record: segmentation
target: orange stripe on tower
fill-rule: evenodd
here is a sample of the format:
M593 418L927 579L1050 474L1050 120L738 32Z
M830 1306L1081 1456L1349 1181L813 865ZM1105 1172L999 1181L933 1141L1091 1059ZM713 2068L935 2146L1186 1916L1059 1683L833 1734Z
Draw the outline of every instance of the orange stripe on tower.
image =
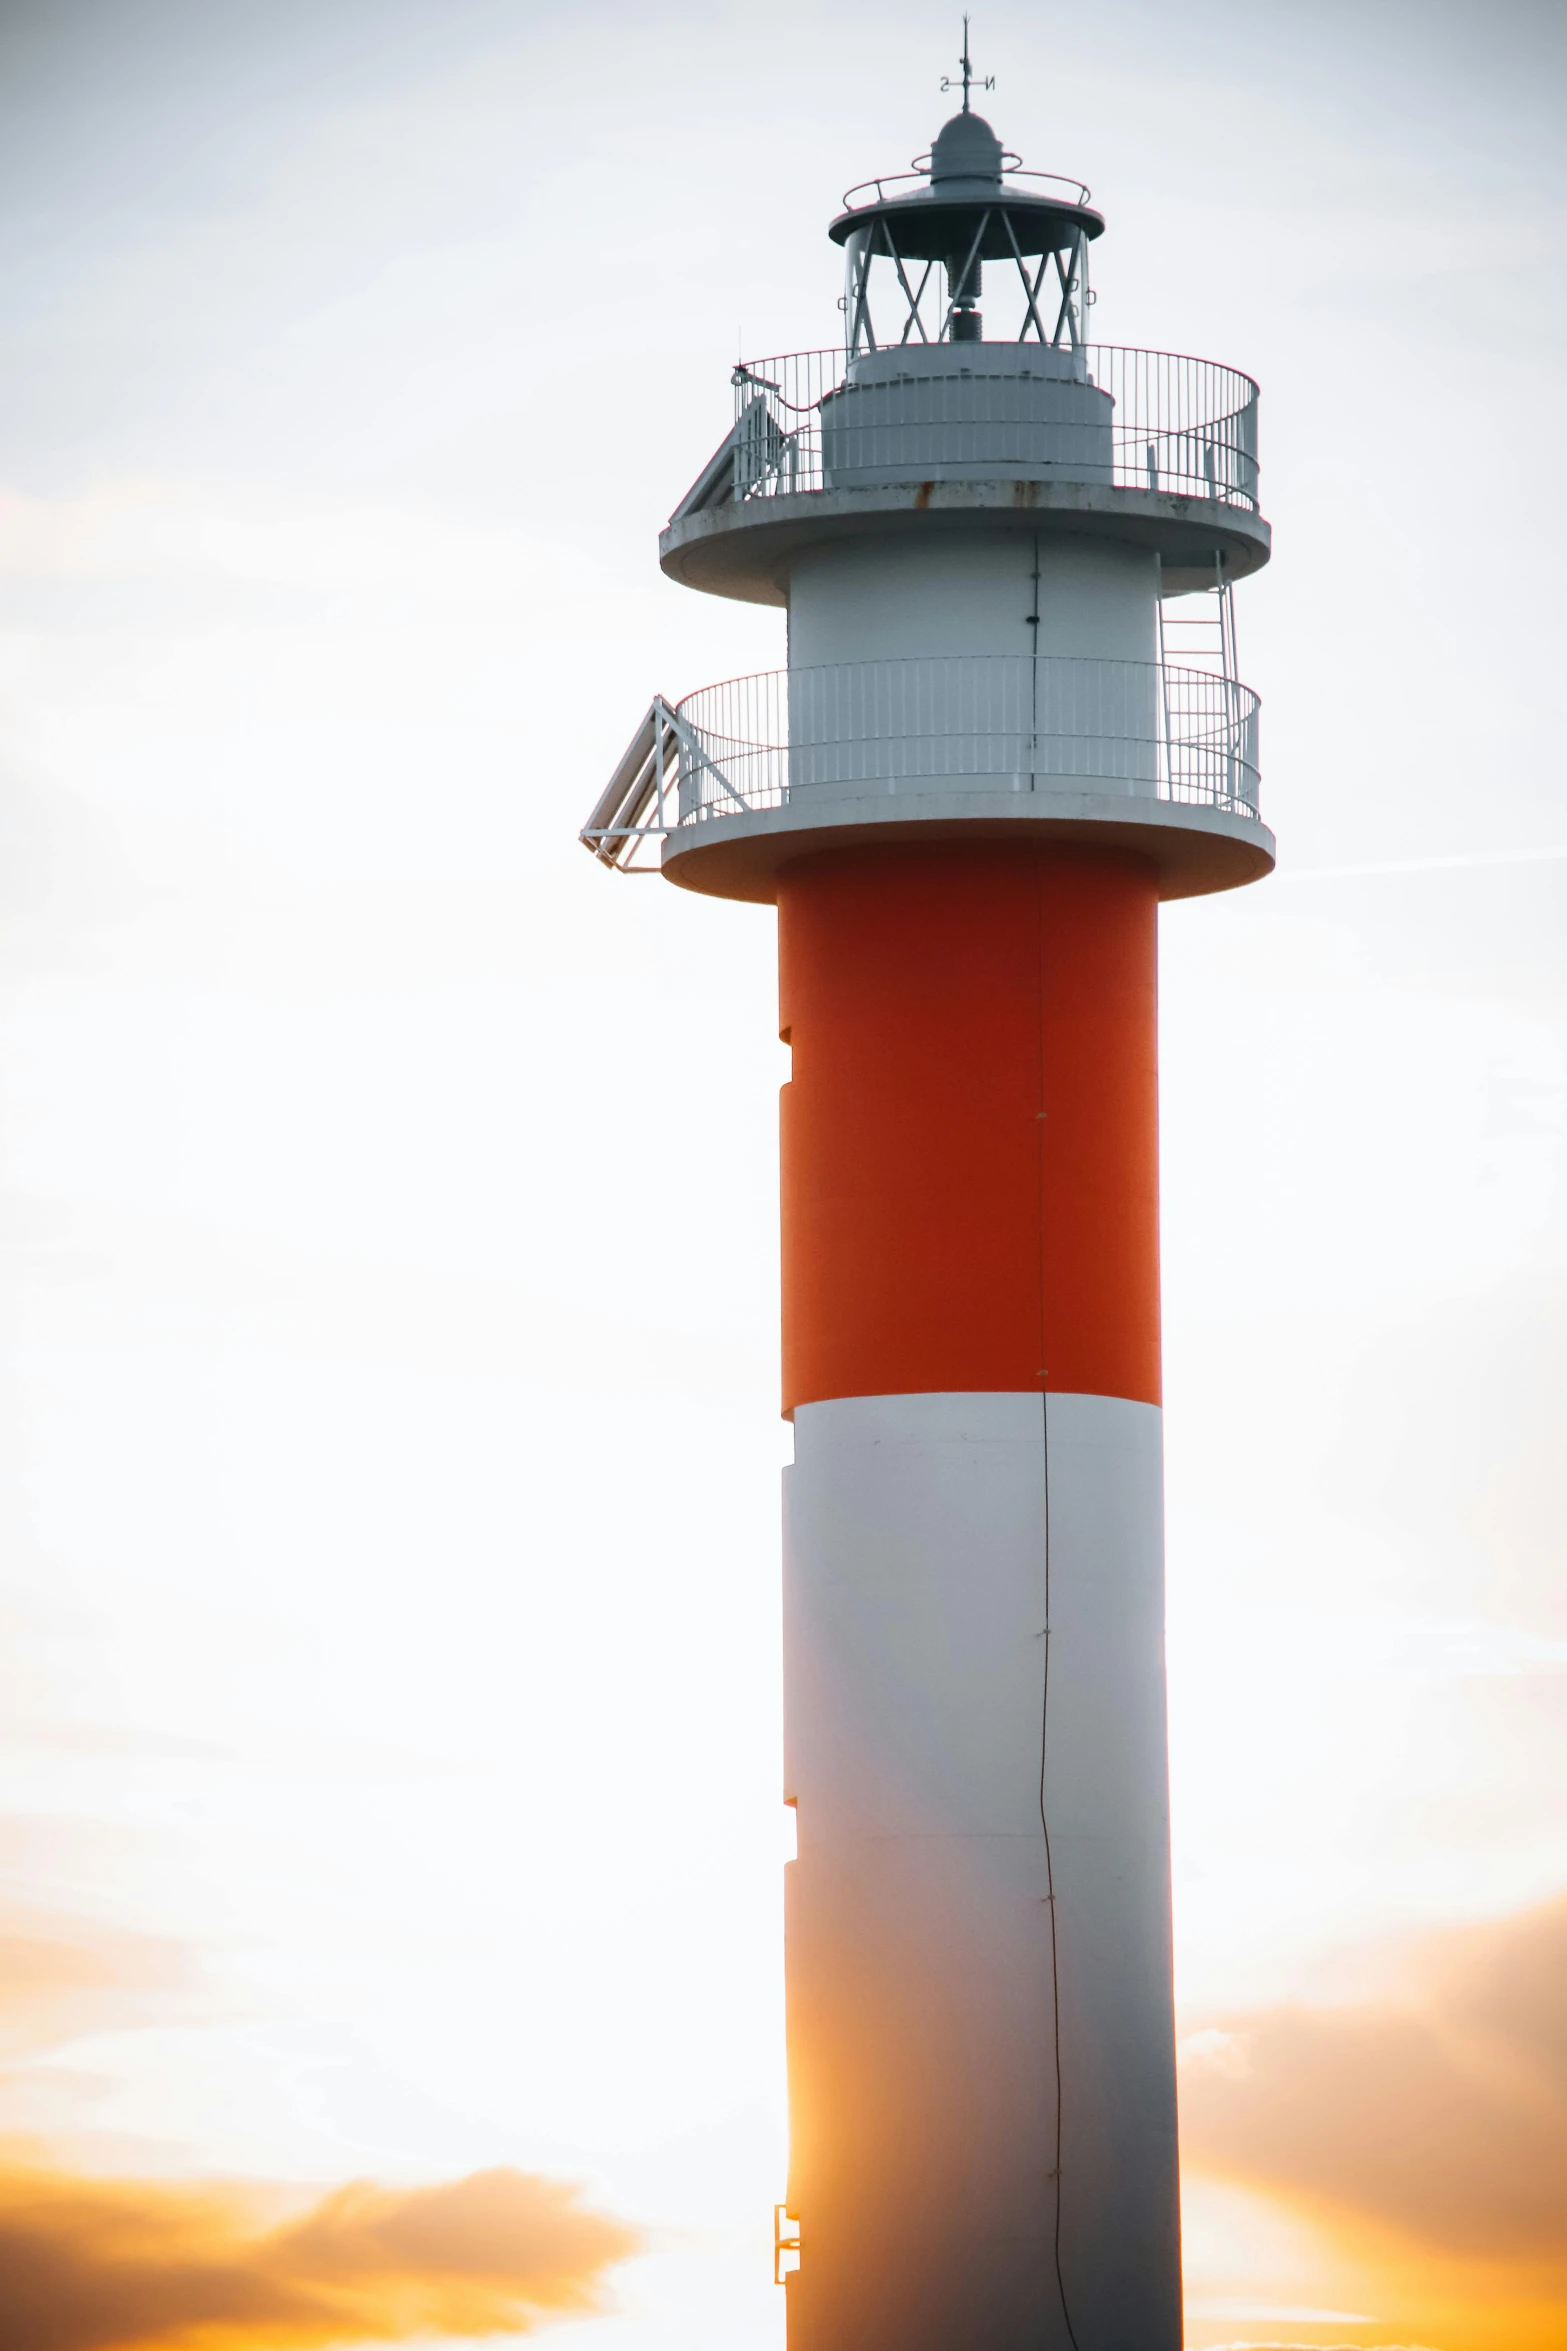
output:
M778 881L781 1031L792 1046L792 1078L782 1095L784 1406L855 1395L1043 1389L1160 1402L1157 1195L1156 872L1137 856L1070 846L930 844L826 853L787 865Z

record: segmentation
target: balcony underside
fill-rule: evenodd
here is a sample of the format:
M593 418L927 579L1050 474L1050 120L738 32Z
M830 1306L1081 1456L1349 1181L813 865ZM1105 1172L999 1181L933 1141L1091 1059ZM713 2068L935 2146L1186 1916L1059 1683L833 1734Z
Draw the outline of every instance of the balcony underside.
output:
M1112 539L1160 553L1166 594L1212 588L1218 563L1232 582L1259 569L1268 561L1272 537L1267 522L1245 507L1218 499L1071 481L1001 479L992 481L932 481L875 487L810 491L712 505L673 521L660 536L660 562L666 574L683 585L739 600L784 607L791 564L806 548L861 537L973 527L978 517L999 530Z
M1265 877L1275 866L1275 838L1259 820L1220 809L1055 787L1035 795L935 789L906 796L826 797L818 792L781 806L707 818L672 831L662 843L661 865L667 879L700 894L761 903L775 902L777 871L802 856L855 847L888 846L897 838L923 845L946 841L1050 840L1119 850L1148 858L1159 870L1162 899L1217 893Z

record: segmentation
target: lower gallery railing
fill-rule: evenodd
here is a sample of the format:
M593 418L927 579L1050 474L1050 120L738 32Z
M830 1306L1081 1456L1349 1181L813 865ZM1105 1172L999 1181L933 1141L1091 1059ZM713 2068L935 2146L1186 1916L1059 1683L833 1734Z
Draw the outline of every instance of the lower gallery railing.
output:
M1022 655L908 659L755 674L702 688L685 698L673 712L679 741L678 823L682 826L786 804L938 791L1041 792L1071 789L1207 806L1255 819L1259 813L1258 698L1250 689L1218 674L1165 664Z

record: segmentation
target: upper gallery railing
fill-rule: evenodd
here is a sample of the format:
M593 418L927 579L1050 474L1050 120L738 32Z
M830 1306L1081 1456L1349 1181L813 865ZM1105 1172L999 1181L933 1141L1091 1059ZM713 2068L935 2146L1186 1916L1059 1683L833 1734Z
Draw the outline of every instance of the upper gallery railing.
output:
M909 344L875 353L876 397L865 400L842 348L740 362L734 370L735 406L730 493L737 501L857 485L929 463L933 477L954 467L971 477L984 468L1208 499L1255 511L1258 503L1257 385L1238 370L1188 356L1089 344L1068 355L1029 344L973 346L988 362L981 377L953 372L957 346ZM1109 397L1045 423L1051 409L1032 367L1064 388L1068 380ZM899 381L903 362L910 394L907 416L894 415L886 395ZM1008 348L1017 354L1016 372L998 373L995 360ZM943 354L938 373L920 363L926 349ZM829 402L825 453L823 402Z
M1004 167L1002 189L997 201L1004 201L1007 192L1016 189L1029 196L1047 195L1075 206L1087 206L1092 192L1085 182L1070 176L1024 169L1013 156ZM928 168L881 175L858 184L846 191L842 200L844 212L853 213L886 202L889 189L899 196L931 187Z

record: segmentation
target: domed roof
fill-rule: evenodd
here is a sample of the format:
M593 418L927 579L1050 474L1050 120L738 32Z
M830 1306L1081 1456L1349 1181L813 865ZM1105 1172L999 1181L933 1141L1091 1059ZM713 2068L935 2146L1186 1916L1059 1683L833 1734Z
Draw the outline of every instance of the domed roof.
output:
M955 181L999 183L1005 151L988 122L966 109L950 119L938 135L931 150L929 170L933 188Z
M847 192L842 213L830 224L829 235L840 245L880 221L903 259L948 259L959 244L966 251L978 236L975 257L986 262L1067 250L1081 234L1094 239L1104 230L1103 217L1088 206L1088 190L1079 183L1020 170L1020 159L1005 148L988 121L966 106L941 128L927 158L917 159L910 173L865 182Z

